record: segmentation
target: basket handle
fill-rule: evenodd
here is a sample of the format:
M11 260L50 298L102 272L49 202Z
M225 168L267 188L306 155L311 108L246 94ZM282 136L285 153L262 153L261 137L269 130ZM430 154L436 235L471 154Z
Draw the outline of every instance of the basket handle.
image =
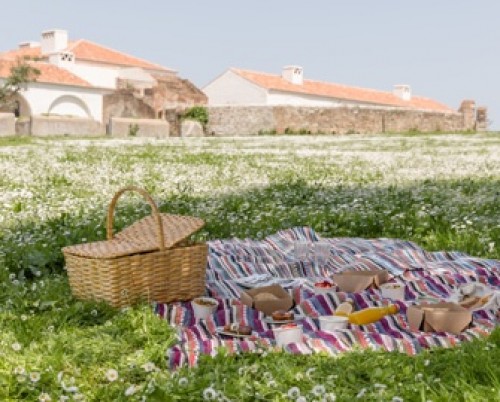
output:
M116 204L121 195L126 192L136 192L142 195L150 205L152 209L152 214L155 218L157 225L157 230L159 241L159 248L161 251L165 250L164 241L164 232L160 214L157 206L155 202L148 192L141 188L134 186L128 186L118 191L114 196L109 206L107 218L107 239L110 240L113 238L113 231L114 215Z

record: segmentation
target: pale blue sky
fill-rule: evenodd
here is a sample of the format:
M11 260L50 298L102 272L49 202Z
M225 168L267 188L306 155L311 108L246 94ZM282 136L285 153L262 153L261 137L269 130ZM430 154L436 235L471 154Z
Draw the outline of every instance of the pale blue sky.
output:
M279 74L283 65L294 64L303 66L305 78L391 91L393 84L410 84L414 94L433 98L456 109L464 98L475 99L478 106L487 105L494 129L500 129L500 0L420 0L416 1L390 0L315 1L277 0L230 1L226 0L199 1L189 0L120 0L36 0L10 1L2 0L0 8L1 22L0 51L15 48L20 41L39 40L41 31L54 28L68 30L70 39L84 38L163 65L178 71L179 75L202 87L230 67L236 67Z

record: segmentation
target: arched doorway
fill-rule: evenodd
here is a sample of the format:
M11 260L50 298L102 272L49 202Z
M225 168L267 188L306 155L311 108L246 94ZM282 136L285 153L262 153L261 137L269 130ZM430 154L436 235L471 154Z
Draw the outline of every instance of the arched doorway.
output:
M69 95L63 95L52 102L47 113L65 116L71 116L88 118L92 118L90 111L86 103L79 98L75 96Z
M31 108L28 102L21 93L17 93L8 104L0 108L0 112L13 113L16 118L29 118L31 115Z

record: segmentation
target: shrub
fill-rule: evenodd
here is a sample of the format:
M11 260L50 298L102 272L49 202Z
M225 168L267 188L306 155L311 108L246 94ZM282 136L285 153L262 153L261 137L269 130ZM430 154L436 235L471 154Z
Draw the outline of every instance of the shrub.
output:
M135 123L129 125L129 130L128 134L133 137L137 136L137 134L139 130L139 125Z
M208 110L203 106L194 106L189 109L184 113L183 118L184 119L191 119L197 121L201 123L204 128L208 122Z

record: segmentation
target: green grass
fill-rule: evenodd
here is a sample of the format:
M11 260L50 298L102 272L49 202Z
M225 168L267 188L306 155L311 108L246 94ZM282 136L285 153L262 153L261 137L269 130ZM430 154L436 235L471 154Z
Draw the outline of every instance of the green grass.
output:
M154 316L146 304L122 311L101 304L75 301L70 294L60 248L66 245L105 238L105 213L113 192L126 184L140 184L151 192L163 211L201 216L207 224L197 236L202 239L241 237L261 238L283 228L306 225L326 236L397 237L412 240L430 250L461 250L481 257L500 258L500 137L496 135L416 135L320 137L268 137L229 139L171 139L162 141L97 139L88 140L15 138L0 139L0 301L0 401L51 399L101 401L141 400L162 401L197 401L214 394L222 401L289 400L289 394L305 396L306 400L354 400L361 392L363 400L448 401L492 401L500 399L500 328L488 339L481 339L451 350L435 349L411 358L402 354L360 351L333 358L321 355L299 356L266 353L230 356L222 353L214 359L203 357L198 368L171 373L167 369L165 350L176 342L176 331ZM121 199L116 212L116 231L150 212L140 197Z

